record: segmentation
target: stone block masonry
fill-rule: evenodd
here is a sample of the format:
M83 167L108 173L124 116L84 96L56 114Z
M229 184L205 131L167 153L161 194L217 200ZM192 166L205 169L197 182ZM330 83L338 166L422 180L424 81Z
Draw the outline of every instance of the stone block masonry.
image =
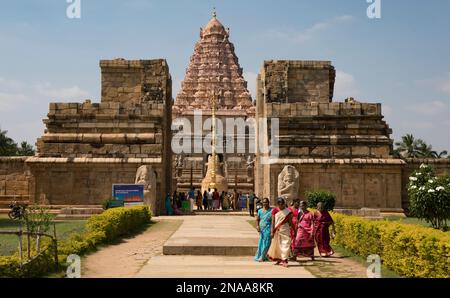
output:
M267 136L267 144L278 142L278 158L267 163L262 161L266 154L257 154L255 172L255 193L261 197L268 197L274 201L278 195L278 176L286 165L294 166L300 174L297 197L303 199L305 191L324 189L337 194L337 207L350 208L367 207L402 213L401 195L402 187L401 181L403 162L392 157L393 141L390 137L392 131L384 120L379 103L363 103L353 100L346 102L332 102L336 70L329 61L298 61L272 60L265 61L257 80L257 118L271 119L276 117L279 122L279 133L271 136L269 128L263 134Z
M36 182L30 193L34 201L45 201L51 204L77 204L84 205L97 204L111 198L111 188L113 183L134 183L137 168L142 165L152 165L156 178L158 212L163 212L163 194L171 191L171 169L172 151L170 146L171 140L171 115L172 109L171 78L166 61L162 59L150 60L132 60L117 59L100 61L102 76L102 98L100 103L93 103L89 100L79 103L50 103L48 116L44 121L46 128L44 134L37 142L37 156L26 161Z

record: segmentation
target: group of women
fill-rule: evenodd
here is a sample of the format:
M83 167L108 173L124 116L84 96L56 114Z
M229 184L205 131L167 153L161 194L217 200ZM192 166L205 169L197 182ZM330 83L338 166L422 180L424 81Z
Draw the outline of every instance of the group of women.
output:
M271 208L269 199L265 198L263 201L263 207L258 210L257 219L257 229L260 234L260 238L256 255L255 260L261 262L270 260L275 261L277 265L281 265L287 268L289 259L296 260L298 256L310 257L314 261L314 250L316 242L321 257L329 257L335 253L330 245L330 235L329 228L332 227L332 235L335 235L334 223L329 213L321 202L317 206L317 211L313 212L309 211L307 207L307 203L303 201L295 200L290 208L287 207L285 199L281 198L277 199L277 208Z

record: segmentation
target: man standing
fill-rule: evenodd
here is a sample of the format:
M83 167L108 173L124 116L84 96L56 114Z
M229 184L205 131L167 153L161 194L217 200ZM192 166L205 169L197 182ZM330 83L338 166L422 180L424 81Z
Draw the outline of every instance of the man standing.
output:
M208 189L208 193L207 200L208 210L212 210L213 202L213 189L212 191L209 187Z
M195 192L194 187L191 187L190 191L188 193L188 197L190 205L189 211L192 212L193 212L194 202L195 196Z
M249 213L251 217L254 217L254 212L255 204L254 206L255 201L255 197L252 190L251 192L250 190L249 199L248 205L249 207Z

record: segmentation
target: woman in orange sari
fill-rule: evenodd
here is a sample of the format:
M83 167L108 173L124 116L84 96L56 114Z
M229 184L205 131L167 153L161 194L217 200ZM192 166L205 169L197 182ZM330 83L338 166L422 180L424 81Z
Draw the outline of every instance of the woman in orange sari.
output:
M300 205L302 212L298 221L297 228L297 232L295 242L295 247L294 256L302 255L301 256L309 257L314 261L314 249L315 245L314 236L314 214L308 210L306 202L302 201Z
M319 252L321 257L329 257L333 255L334 251L330 245L330 238L329 227L332 226L332 235L336 234L335 233L334 221L328 211L324 208L324 204L320 201L317 205L317 210L315 216L316 221L315 232L315 237Z
M276 261L276 265L283 264L281 265L288 268L288 259L290 255L291 249L291 244L290 229L291 227L295 228L292 223L292 212L286 207L286 203L283 198L279 198L277 201L278 208L273 209L272 215L271 234L271 244L267 254L270 260Z

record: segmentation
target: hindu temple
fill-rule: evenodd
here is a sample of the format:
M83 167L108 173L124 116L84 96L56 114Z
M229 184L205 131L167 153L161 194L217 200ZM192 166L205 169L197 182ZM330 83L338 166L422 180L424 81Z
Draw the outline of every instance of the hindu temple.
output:
M434 164L438 173L450 169L449 160L402 160L393 157L392 130L384 119L381 103L368 103L352 98L334 100L336 70L330 61L270 60L263 62L257 80L257 95L252 100L234 46L230 40L231 32L218 19L216 13L201 30L178 94L172 98L172 80L166 59L130 60L120 58L100 61L101 81L101 97L99 103L87 98L74 102L50 103L48 113L44 120L45 130L37 142L37 154L32 157L0 157L0 206L8 205L12 200L48 205L58 209L67 206L97 206L111 198L111 185L117 183L144 184L153 211L156 215L165 213L163 201L166 194L174 190L185 191L190 188L203 189L214 183L221 183L227 190L248 193L253 190L257 196L270 198L272 202L280 195L288 199L303 198L306 190L329 190L337 194L337 208L374 208L389 212L403 212L409 203L405 188L409 174L423 162ZM256 127L270 151L252 150L238 141L252 142L251 129L226 131L222 134L213 134L215 152L206 152L195 140L203 140L213 131L211 117L218 123L238 119L255 119ZM194 141L187 152L174 152L171 143L173 136L181 132L192 134ZM194 121L199 118L203 129L183 126L179 119ZM230 144L233 150L218 150Z

